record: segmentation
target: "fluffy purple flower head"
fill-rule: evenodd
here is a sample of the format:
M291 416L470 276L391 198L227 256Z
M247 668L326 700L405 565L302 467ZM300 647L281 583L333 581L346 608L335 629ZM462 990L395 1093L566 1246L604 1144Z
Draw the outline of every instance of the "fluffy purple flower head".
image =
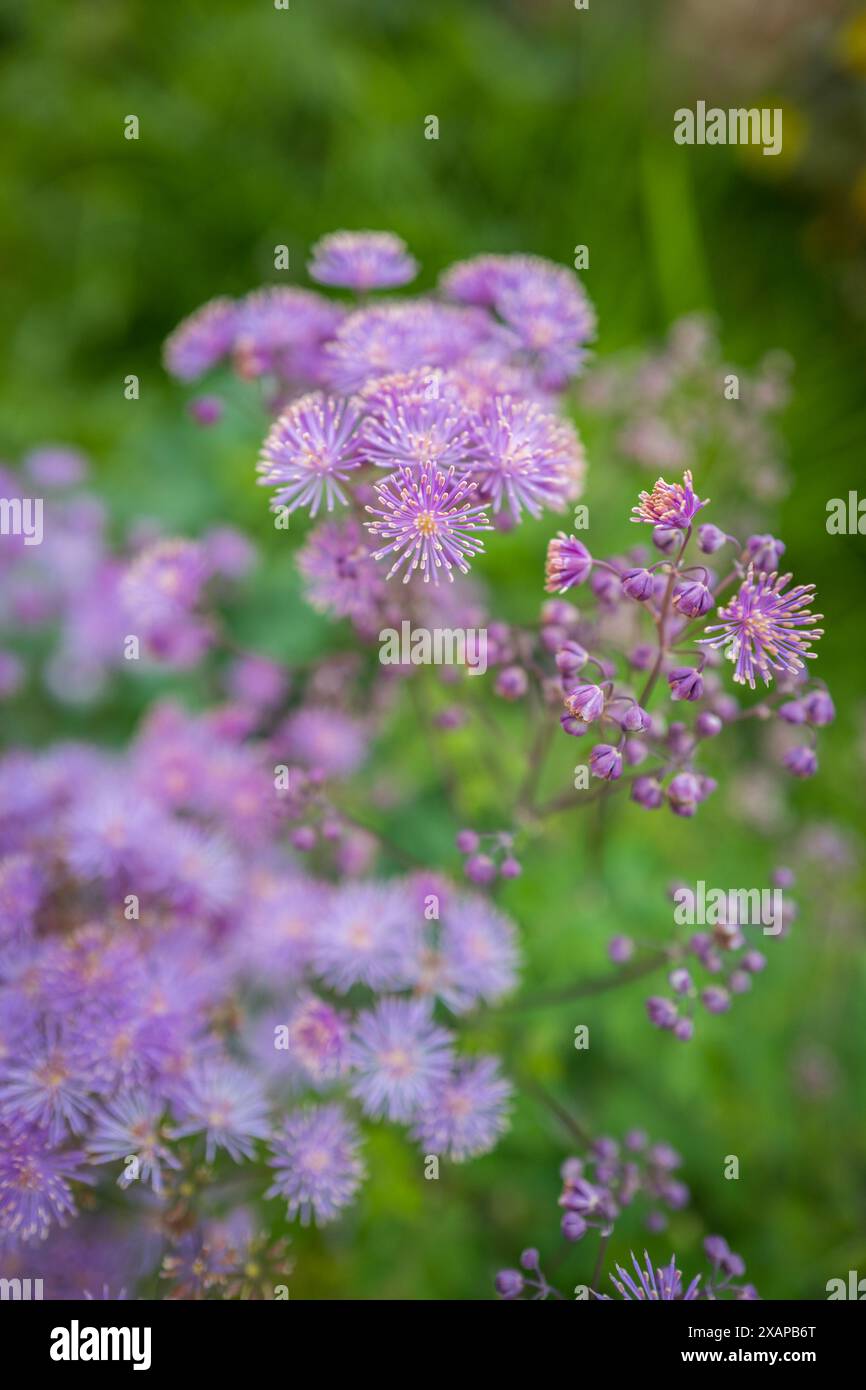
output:
M208 1163L213 1161L219 1148L225 1149L236 1162L254 1157L254 1139L267 1137L270 1133L266 1099L257 1079L232 1064L207 1061L195 1069L182 1085L178 1097L177 1105L182 1122L173 1128L172 1137L183 1137L204 1131L206 1135L206 1155Z
M507 917L480 895L460 896L446 907L437 960L432 971L431 987L455 1013L464 1013L480 1000L492 1003L499 1001L515 987L519 959L514 926Z
M512 1090L511 1086L498 1075L498 1060L489 1056L459 1062L450 1077L432 1089L428 1099L421 1107L412 1133L425 1153L443 1154L458 1163L491 1150L507 1126L506 1109Z
M162 1104L144 1092L122 1092L97 1115L93 1130L86 1144L93 1163L119 1162L125 1165L117 1181L123 1187L137 1178L150 1185L158 1196L163 1190L163 1168L180 1169L181 1163L164 1142L166 1136L162 1126ZM128 1159L133 1156L136 1160L135 1170L129 1167Z
M357 412L345 402L316 391L301 398L285 410L274 423L265 441L257 470L261 475L259 485L276 488L270 508L275 512L285 507L290 513L299 507L308 507L311 518L316 516L324 501L328 511L333 510L335 501L345 505L347 500L341 485L358 465L354 452L353 438L359 419Z
M317 1084L339 1077L345 1071L349 1039L349 1025L346 1019L328 1003L311 995L305 995L293 1008L289 1021L289 1050L291 1058Z
M240 305L233 346L236 367L241 377L253 379L269 375L293 385L325 385L326 346L345 316L345 309L315 292L291 286L264 287L247 295Z
M563 593L586 580L592 570L592 558L585 545L574 537L561 532L548 543L546 562L546 577L545 588L548 593Z
M24 1126L2 1127L0 1131L0 1234L26 1241L43 1240L54 1222L61 1224L77 1213L69 1181L85 1182L91 1180L79 1170L86 1156L79 1151L61 1151L51 1148L45 1130Z
M438 304L428 300L406 300L398 303L380 304L351 313L340 325L326 349L328 381L338 391L349 392L359 390L369 380L417 368L448 368L456 365L474 352L494 342L501 333L488 314L480 310Z
M165 343L164 354L165 366L170 374L183 381L191 381L201 376L231 351L238 319L238 305L229 298L218 298L204 305L179 324Z
M290 1113L271 1145L274 1156L268 1163L275 1171L275 1181L266 1193L267 1197L282 1197L287 1201L289 1219L299 1216L303 1226L312 1221L321 1226L333 1221L344 1207L351 1203L364 1177L364 1167L359 1157L360 1135L339 1104L303 1107Z
M92 1106L89 1094L93 1087L93 1079L80 1053L58 1028L54 1028L47 1037L32 1038L22 1045L15 1060L9 1059L0 1064L0 1108L5 1116L43 1127L52 1145L57 1145L70 1134L80 1135L86 1127Z
M707 500L702 500L694 493L691 470L685 470L682 483L669 484L663 478L659 478L651 492L641 491L638 504L633 508L632 521L645 523L665 529L684 530L688 528L699 510L707 504Z
M724 648L724 654L734 665L734 681L755 688L757 675L769 686L774 672L795 675L804 669L804 658L813 658L817 655L809 649L811 642L823 636L823 629L812 627L823 615L810 613L807 606L813 598L814 585L798 585L785 594L792 575L756 572L750 564L747 575L734 599L719 611L720 623L706 627L707 632L721 635L700 640L712 648Z
M449 1076L453 1059L453 1034L433 1021L428 1001L422 999L383 998L372 1011L365 1011L358 1017L350 1053L350 1062L355 1076L351 1093L360 1100L365 1113L373 1117L384 1115L392 1120L404 1123L414 1119Z
M385 590L384 577L373 559L361 524L352 516L324 522L311 531L297 558L298 568L304 578L308 600L314 608L331 612L338 617L348 617L362 633L378 631Z
M543 410L536 402L506 395L495 397L483 408L476 431L477 457L472 467L473 475L478 479L481 496L491 501L496 513L506 506L515 522L520 522L523 507L534 517L538 517L544 507L560 511L567 501L579 495L585 467L583 450L576 432L569 423Z
M474 504L472 498L476 484L455 476L453 466L445 473L418 474L408 466L375 486L380 506L366 508L377 520L366 523L370 532L389 543L373 554L376 560L395 553L397 557L388 574L389 579L405 565L403 582L407 583L415 571L420 570L425 583L438 584L441 570L453 581L455 568L465 574L470 569L466 559L483 552L483 543L475 533L492 529L483 505Z
M442 388L444 374L437 369L424 367L370 382L358 395L355 402L364 413L363 425L356 441L356 453L359 461L394 470L401 466L410 466L427 473L452 467L465 469L478 452L473 429L473 417L453 394L446 394Z
M696 1276L684 1291L680 1272L676 1268L676 1258L672 1257L669 1265L654 1270L646 1250L642 1267L632 1251L631 1255L635 1278L620 1265L615 1265L616 1275L611 1274L610 1279L620 1297L628 1301L697 1301L700 1275ZM604 1294L595 1297L605 1298Z
M359 883L346 885L336 890L328 908L317 925L314 944L314 965L317 973L333 988L344 994L355 984L364 984L373 989L396 988L406 983L413 942L412 924L415 915L410 896L396 884Z
M363 292L400 286L415 278L418 267L403 241L393 233L377 231L339 231L322 237L312 249L312 259L308 266L310 277L322 284Z

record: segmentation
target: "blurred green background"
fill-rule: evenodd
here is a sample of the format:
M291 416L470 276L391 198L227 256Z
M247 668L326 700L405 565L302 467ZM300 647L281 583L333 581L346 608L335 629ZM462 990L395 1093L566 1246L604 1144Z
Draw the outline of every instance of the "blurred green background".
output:
M86 449L119 523L152 516L177 532L230 518L262 544L268 559L238 620L242 638L289 660L343 640L301 605L284 541L276 538L252 479L264 419L246 393L228 383L229 415L219 431L200 431L186 416L186 394L162 374L160 344L178 319L207 299L274 281L273 246L287 244L299 283L311 241L335 227L389 227L404 237L422 264L422 289L451 261L485 251L530 251L570 265L576 243L591 248L585 283L599 313L598 356L655 341L680 314L699 309L715 316L727 355L747 368L773 347L795 359L794 399L781 421L794 487L762 528L783 535L797 580L816 582L826 629L815 670L830 683L841 717L822 741L822 774L808 785L785 781L776 832L755 829L746 791L732 798L724 760L714 770L724 786L694 822L618 810L603 852L579 816L561 818L524 854L525 876L501 896L522 927L529 988L557 987L604 970L606 940L618 930L655 943L671 933L666 886L677 877L718 884L765 883L774 864L798 861L817 823L853 834L854 871L807 869L799 885L800 917L786 942L769 942L770 968L727 1017L705 1019L687 1048L648 1028L642 984L550 1009L518 1011L466 1026L478 1043L502 1048L522 1081L539 1081L595 1135L641 1126L680 1149L694 1202L649 1248L697 1270L702 1231L723 1231L765 1297L822 1298L827 1279L866 1269L863 958L858 876L866 751L861 684L864 539L826 534L826 501L862 484L866 401L864 94L866 23L858 5L778 3L775 26L753 33L747 5L676 4L594 0L581 12L568 0L294 1L282 12L269 1L189 0L180 6L132 0L23 7L0 3L0 253L4 330L0 337L0 451L8 460L49 439ZM425 1183L416 1153L396 1131L370 1130L368 1187L356 1211L333 1230L296 1236L292 1297L481 1298L527 1243L558 1252L558 1164L573 1149L567 1129L527 1090L520 1091L513 1130L493 1155ZM516 747L463 748L472 769L457 813L445 806L430 750L407 721L373 762L397 776L406 798L382 822L432 862L456 872L455 815L493 827L521 764ZM725 105L746 80L754 104L783 104L792 141L778 162L739 149L675 147L671 113L699 97ZM484 569L498 616L529 619L538 606L548 520L494 540ZM598 423L574 409L588 446L592 549L621 548L640 475L611 457ZM125 735L147 696L138 685L87 716L36 701L4 722L3 739ZM564 1288L588 1279L594 1251L577 1247L560 1273ZM572 749L557 749L550 790L569 786ZM724 462L712 475L713 519L724 525ZM615 1256L644 1238L629 1217L611 1246ZM141 400L124 400L123 377L140 375ZM590 1051L573 1050L576 1024L590 1025ZM740 1156L740 1181L722 1178L727 1154ZM122 138L126 115L139 116L140 140ZM439 117L439 141L424 140L425 116Z

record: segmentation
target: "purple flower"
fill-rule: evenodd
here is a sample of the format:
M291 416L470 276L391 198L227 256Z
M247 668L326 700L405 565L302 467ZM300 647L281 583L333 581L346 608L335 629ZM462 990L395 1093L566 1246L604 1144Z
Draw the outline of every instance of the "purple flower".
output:
M360 1135L339 1104L304 1107L290 1113L272 1142L271 1149L274 1156L268 1163L275 1171L275 1180L265 1197L283 1197L287 1201L289 1219L299 1215L302 1225L308 1225L312 1219L321 1226L334 1220L342 1209L352 1201L364 1176L364 1167L359 1157Z
M125 1164L117 1182L124 1187L135 1179L150 1183L155 1193L159 1194L163 1191L162 1168L181 1169L181 1162L163 1142L166 1136L162 1126L162 1104L143 1092L126 1092L118 1095L96 1116L93 1130L87 1142L88 1151L94 1163L119 1162ZM128 1161L131 1156L136 1160L135 1169L130 1168Z
M490 501L496 514L506 505L515 521L520 521L523 507L534 517L538 517L544 507L560 511L566 501L578 495L585 467L582 447L575 431L569 423L545 411L535 402L506 395L495 397L482 411L475 433L477 452L471 473L479 481L479 494Z
M412 926L415 916L410 898L398 885L363 883L346 885L336 890L326 911L316 925L313 953L315 970L324 981L343 994L356 984L364 984L373 989L400 987L406 980L412 946Z
M291 1060L302 1069L314 1083L319 1084L340 1077L347 1068L349 1025L345 1017L327 1003L311 994L307 994L292 1008L288 1025L288 1041Z
M673 594L673 605L678 612L689 618L696 618L702 616L714 606L714 602L711 592L704 583L696 580L686 580L676 585Z
M697 668L679 667L672 670L667 677L671 692L671 699L675 701L698 701L703 695L703 676Z
M610 781L618 779L622 773L622 755L614 746L606 744L598 744L592 750L589 761L591 774L595 777Z
M565 699L566 707L571 715L585 723L591 723L598 719L603 714L605 705L605 692L599 685L587 683L578 686L570 692Z
M274 513L285 507L290 513L299 507L308 507L311 518L316 516L324 500L328 511L333 510L335 500L345 505L347 500L341 485L359 464L354 454L353 437L359 418L357 412L344 401L316 392L304 396L295 402L278 417L265 441L258 467L260 485L277 488L269 506Z
M415 1118L450 1073L453 1057L453 1034L434 1023L427 1000L384 998L372 1010L361 1013L357 1019L349 1061L355 1076L351 1091L361 1102L365 1113L373 1117L384 1115L393 1120L404 1123Z
M652 996L646 1000L646 1010L651 1023L662 1029L672 1029L677 1021L678 1016L676 1005L666 998L659 996Z
M614 964L624 964L630 960L634 952L634 943L628 936L618 935L611 939L608 946L608 957Z
M341 520L324 522L311 531L297 558L298 568L305 580L307 597L313 608L331 612L337 617L349 617L363 633L373 633L380 628L381 607L385 591L384 578L371 555L362 526L353 516Z
M730 1007L730 995L724 987L711 985L706 987L701 993L701 1001L710 1013L719 1013L726 1012Z
M676 1260L673 1256L668 1266L654 1270L646 1250L642 1267L632 1251L632 1262L635 1274L635 1279L620 1265L615 1266L618 1277L611 1274L610 1278L620 1297L628 1301L695 1301L699 1298L698 1289L701 1275L696 1276L684 1291L680 1272L676 1268ZM604 1294L595 1297L605 1298Z
M655 527L679 530L687 530L697 513L708 501L699 499L693 489L691 472L687 470L683 476L683 483L670 484L660 477L651 492L641 491L638 504L633 508L632 522L645 522Z
M521 666L514 665L503 668L497 675L494 688L497 694L502 698L513 701L523 698L526 694L529 687L529 680L526 672Z
M813 727L824 727L833 723L836 713L834 704L828 692L823 689L818 689L809 694L806 698L804 706L806 719Z
M788 751L783 758L784 767L793 775L800 778L809 778L817 773L818 765L817 756L813 749L805 746L798 746Z
M428 1099L421 1105L412 1135L425 1153L444 1154L457 1163L491 1150L507 1126L506 1107L512 1092L511 1086L498 1075L499 1062L494 1057L480 1057L458 1063L451 1076L431 1089Z
M0 1069L0 1108L5 1116L44 1127L51 1145L59 1144L69 1133L80 1134L85 1130L92 1104L87 1093L93 1089L93 1078L79 1053L56 1027L47 1038L32 1039L22 1047L15 1062L7 1061Z
M655 586L655 579L653 573L648 569L640 567L627 569L622 576L622 588L627 595L636 601L643 602L652 598Z
M172 1131L171 1137L185 1137L205 1130L207 1162L213 1162L218 1148L224 1148L236 1162L254 1157L254 1139L267 1137L270 1133L266 1100L258 1080L233 1064L207 1061L196 1068L181 1086L176 1103L182 1120Z
M455 469L429 476L404 467L376 487L379 506L365 508L379 520L366 523L370 531L389 543L373 554L376 560L396 552L397 558L388 574L389 579L405 564L404 584L419 568L425 582L438 584L440 569L453 581L455 568L464 574L468 572L467 558L483 552L483 542L472 533L491 529L483 505L475 505L471 499L476 484L455 477Z
M750 566L747 576L732 602L718 611L721 623L707 627L707 633L718 632L721 636L700 640L713 648L724 648L726 657L735 664L734 681L755 688L756 674L769 686L774 671L794 675L804 669L804 658L815 658L808 646L824 634L821 629L810 627L822 617L807 610L814 593L814 585L795 586L787 595L784 591L792 576L757 572Z
M701 551L706 554L711 554L716 552L724 545L728 538L724 532L714 525L708 523L700 526L698 532L698 545Z
M346 315L343 307L314 292L291 286L266 287L248 294L241 303L233 346L236 368L242 377L250 379L271 376L296 388L325 384L326 345Z
M86 1157L79 1151L59 1151L51 1148L44 1130L23 1126L0 1129L0 1228L6 1235L28 1241L44 1239L53 1223L63 1224L77 1213L69 1182L91 1180L78 1170Z
M519 958L514 925L507 917L480 895L467 894L458 898L446 907L439 949L440 965L434 976L437 993L455 1013L464 1013L480 1000L494 1004L515 988Z
M238 306L229 298L219 298L205 304L179 325L166 341L164 352L165 365L170 374L184 381L190 381L201 376L232 350L238 316Z
M340 231L323 236L312 249L312 259L308 267L310 277L322 284L352 289L359 292L400 286L414 279L418 269L417 264L408 252L404 242L393 233L369 231Z
M667 793L671 809L680 816L689 817L694 815L697 806L704 798L701 783L697 776L691 772L680 772L673 778L667 788Z
M496 1290L503 1299L511 1300L518 1299L524 1287L524 1279L518 1270L505 1269L498 1272L495 1281Z
M364 419L355 446L358 459L392 471L403 465L420 471L445 470L452 466L465 470L478 452L474 437L474 417L446 386L447 378L440 370L419 368L375 380L367 385L356 398L357 406L364 411Z
M450 368L477 351L492 344L502 333L486 312L416 299L372 306L351 314L340 324L326 350L328 384L340 392L357 391L369 381L416 368Z
M560 531L548 544L546 563L546 591L550 593L562 593L586 580L592 570L592 558L586 547L573 536L568 536Z
M631 790L631 799L645 809L655 810L661 806L664 798L662 788L657 778L651 775L642 775L634 779Z
M746 547L753 568L757 571L767 573L777 571L786 547L783 542L768 534L750 536L747 540Z

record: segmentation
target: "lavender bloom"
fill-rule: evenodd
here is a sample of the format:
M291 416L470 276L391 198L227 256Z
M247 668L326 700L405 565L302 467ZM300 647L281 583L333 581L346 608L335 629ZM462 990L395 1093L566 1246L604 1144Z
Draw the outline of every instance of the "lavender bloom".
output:
M455 567L463 574L468 572L467 558L483 552L483 543L472 533L491 529L483 505L474 505L471 499L476 484L456 477L454 468L431 476L403 467L396 474L375 486L380 506L365 508L379 520L366 523L370 531L389 543L374 553L375 560L396 553L397 557L388 574L389 579L405 564L404 584L419 567L425 583L438 584L440 569L453 581Z
M809 612L807 607L814 593L814 585L795 586L787 595L784 591L792 576L773 573L757 573L751 566L734 600L718 612L722 623L706 627L708 633L722 633L717 637L700 639L712 648L724 648L726 657L735 664L734 681L755 688L756 674L769 686L774 671L794 675L804 669L804 658L814 658L816 654L809 650L811 642L823 635L823 630L809 626L823 616Z
M201 376L231 351L237 324L238 306L229 298L219 298L205 304L179 325L166 341L164 352L165 365L169 373L183 381L191 381Z
M312 259L308 267L311 278L325 285L347 288L363 293L373 289L382 289L400 286L415 278L418 267L400 238L389 232L361 231L340 231L322 237L312 249Z
M355 445L358 460L393 470L401 466L413 467L422 472L467 467L478 451L474 435L474 418L453 395L445 391L446 374L427 368L421 368L372 381L355 398L366 415Z
M293 386L326 385L326 346L344 319L345 309L316 293L291 286L266 287L247 295L240 305L233 346L236 368L242 377L252 379L270 375Z
M586 580L592 570L592 558L586 547L573 536L568 536L560 531L548 544L546 564L546 591L550 593L562 593Z
M0 1069L0 1109L5 1116L44 1127L51 1145L58 1145L69 1132L78 1135L85 1130L92 1104L87 1093L92 1089L93 1081L76 1050L62 1035L59 1029L52 1029L50 1037L32 1041L22 1048L20 1059L17 1063L3 1065Z
M803 746L790 749L783 758L783 763L787 770L797 777L802 778L809 778L817 773L818 765L817 757L813 749Z
M333 510L335 500L345 505L347 500L341 485L359 464L353 453L353 437L359 418L355 410L344 402L317 392L305 396L293 403L275 422L264 444L258 467L260 485L276 488L270 509L275 512L285 507L290 513L299 507L309 507L311 518L316 516L324 500L328 511Z
M446 908L439 949L439 964L433 975L436 992L455 1013L464 1013L480 1000L495 1004L512 991L516 985L519 960L515 928L508 918L479 895L466 895L458 898Z
M679 667L671 671L667 677L671 692L671 699L675 701L685 700L692 702L699 700L703 694L704 683L702 674L697 668Z
M698 545L702 552L706 554L715 553L724 545L728 538L724 532L711 523L700 525L698 532Z
M414 1119L449 1075L453 1058L453 1034L433 1022L428 1003L422 999L384 998L370 1011L363 1012L357 1020L349 1062L356 1075L351 1091L361 1102L365 1113L371 1116L386 1115L389 1119L404 1123Z
M483 1057L458 1063L451 1077L433 1088L426 1102L422 1104L412 1134L425 1153L444 1154L457 1163L486 1152L494 1147L500 1135L507 1127L506 1106L512 1092L510 1084L498 1075L498 1060L491 1057Z
M317 1084L337 1078L346 1070L349 1039L349 1025L346 1019L330 1005L308 993L293 1009L289 1018L288 1037L291 1059Z
M375 989L398 988L406 983L413 942L412 924L415 916L412 903L407 894L397 886L370 883L344 886L334 893L329 908L317 925L313 950L315 970L326 982L342 994L359 982Z
M714 606L714 601L709 589L702 581L687 580L675 586L673 596L673 606L680 613L689 618L701 617Z
M136 1178L145 1183L149 1182L158 1196L163 1190L162 1172L164 1166L178 1171L182 1164L164 1143L165 1133L162 1127L162 1105L144 1092L120 1094L96 1116L94 1128L87 1142L87 1148L93 1162L100 1163L116 1161L125 1165L118 1179L119 1185L125 1187ZM127 1165L130 1157L135 1157L136 1165L134 1170Z
M257 1081L239 1068L227 1063L206 1062L196 1069L180 1088L177 1104L183 1122L173 1128L171 1137L181 1138L205 1130L207 1162L213 1162L218 1148L224 1148L236 1162L254 1157L254 1139L267 1137L270 1133L265 1096Z
M662 804L664 798L662 788L656 777L649 775L642 775L634 779L631 790L631 799L637 804L648 810L658 809Z
M611 1274L610 1278L620 1297L628 1301L694 1301L699 1298L698 1289L701 1276L697 1275L684 1291L680 1272L676 1268L676 1260L673 1256L668 1266L654 1270L647 1252L645 1250L643 1267L632 1251L632 1262L635 1273L635 1279L620 1265L615 1266L618 1278ZM607 1296L596 1294L597 1298L603 1299Z
M768 534L750 536L747 540L746 547L752 566L756 571L769 573L777 571L786 547L783 542Z
M670 484L660 477L651 492L641 491L638 504L633 508L632 522L645 522L655 527L684 530L689 527L698 511L707 504L707 500L701 500L694 492L691 473L688 469L683 476L683 483Z
M621 579L623 591L630 597L639 602L644 602L653 597L655 585L655 577L651 571L642 567L628 569L624 572Z
M538 517L544 507L560 511L565 502L579 495L585 465L582 447L575 431L569 423L542 410L536 402L507 396L497 396L484 408L474 433L477 447L471 473L479 480L479 494L490 501L496 514L506 504L515 522L520 522L523 507L534 517Z
M610 781L618 779L622 773L622 755L614 746L606 744L598 744L592 749L589 762L591 774L595 777Z
M311 531L305 545L298 554L297 564L306 584L307 599L315 609L332 612L336 617L349 617L362 633L371 633L379 629L386 583L369 550L361 525L352 516L338 521L328 521Z
M373 306L350 314L339 326L325 352L328 383L339 392L357 391L370 380L418 368L448 368L459 364L472 354L501 340L502 332L484 311L443 305L427 300L405 300L399 303Z
M828 692L822 688L814 691L807 696L804 704L805 716L809 724L815 727L824 727L833 723L836 713L833 701Z
M272 1142L273 1157L268 1163L275 1171L275 1180L265 1197L283 1197L287 1200L289 1220L298 1215L305 1226L312 1220L319 1225L329 1224L352 1201L364 1176L364 1167L359 1157L360 1135L339 1104L303 1108L290 1113Z
M43 1130L22 1126L0 1130L0 1231L26 1242L45 1239L52 1224L56 1222L62 1225L76 1213L70 1181L86 1182L90 1179L79 1170L85 1156L79 1151L60 1151L52 1149Z
M600 686L588 683L578 686L566 696L565 705L570 714L586 723L591 723L600 718L604 711L605 703L605 692Z

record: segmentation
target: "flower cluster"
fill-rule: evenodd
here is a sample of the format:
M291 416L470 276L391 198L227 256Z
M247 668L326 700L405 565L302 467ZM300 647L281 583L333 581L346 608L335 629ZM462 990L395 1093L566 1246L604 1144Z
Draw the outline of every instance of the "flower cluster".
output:
M209 1189L232 1162L249 1171L242 1193L284 1199L289 1217L326 1224L353 1202L365 1175L361 1119L404 1125L423 1153L459 1163L491 1148L506 1127L510 1090L494 1057L459 1053L454 1019L513 990L519 963L511 920L486 900L426 875L387 879L368 875L377 846L342 818L332 799L339 784L364 758L365 740L345 703L325 702L323 672L297 685L290 709L278 668L249 656L229 668L233 701L194 716L172 703L156 703L124 753L67 743L38 754L18 750L0 760L0 1084L0 1228L5 1272L26 1263L28 1245L47 1238L66 1250L82 1187L110 1177L134 1193L126 1220L139 1226L138 1246L181 1298L242 1287L242 1243L218 1235L189 1192ZM81 1289L135 1281L145 1270L114 1268L93 1238L104 1217L78 1219Z
M643 1131L631 1131L622 1143L605 1137L590 1144L586 1160L571 1156L562 1164L563 1189L558 1203L564 1208L560 1231L567 1244L579 1243L591 1231L598 1234L599 1252L591 1282L577 1287L578 1296L606 1301L611 1296L592 1286L601 1273L604 1254L622 1211L639 1197L650 1203L645 1226L656 1234L666 1227L665 1207L676 1212L686 1206L691 1198L687 1187L674 1175L681 1164L680 1156L666 1143L651 1144ZM708 1236L703 1247L712 1269L702 1285L699 1274L686 1286L673 1258L664 1269L655 1269L645 1252L643 1267L632 1254L633 1275L617 1263L609 1277L619 1297L628 1300L756 1299L757 1293L753 1286L733 1283L745 1274L745 1264L721 1236ZM544 1275L538 1250L532 1247L521 1252L519 1269L502 1269L495 1278L496 1293L505 1301L560 1299L564 1296Z
M643 546L611 559L594 558L578 538L561 533L550 542L547 563L547 590L560 595L588 582L596 603L592 619L563 602L548 611L546 645L553 653L564 708L559 720L565 733L580 738L592 733L597 740L588 756L590 776L607 783L628 782L632 801L649 811L665 805L676 815L690 818L716 787L715 780L700 771L701 749L730 726L748 718L776 719L808 735L785 753L783 766L796 777L811 776L817 769L814 732L834 720L834 707L826 689L806 672L812 643L823 635L809 606L814 594L812 585L790 585L792 575L777 573L785 545L771 536L755 534L742 543L709 522L695 523L708 503L696 495L688 470L679 484L659 479L651 491L642 492L631 520L652 526L652 542L663 558L652 560ZM777 688L759 704L746 708L724 687L717 672L721 654L733 665L733 683L755 690L758 681ZM727 573L721 576L688 553L693 536L700 554L708 558L730 545L735 554ZM668 710L650 713L649 701L663 680L667 688ZM673 709L692 712L691 719L673 718ZM733 587L733 596L722 602L722 596Z
M376 590L377 561L388 560L391 576L437 584L464 572L483 549L482 532L510 527L547 509L561 511L580 495L585 461L577 432L557 411L557 396L582 367L586 344L594 334L594 314L573 272L535 257L484 256L453 266L442 278L439 296L347 305L299 288L273 288L254 292L238 303L221 299L205 306L180 325L166 344L166 366L181 380L196 379L227 357L241 376L265 379L270 403L277 413L258 464L261 484L273 490L271 509L279 515L348 509L342 522L324 522L310 537L305 570L315 599L344 615L347 601L323 581L342 562L363 573L368 598ZM415 277L416 265L399 239L388 233L338 231L314 247L309 275L322 284L362 293L400 286Z

